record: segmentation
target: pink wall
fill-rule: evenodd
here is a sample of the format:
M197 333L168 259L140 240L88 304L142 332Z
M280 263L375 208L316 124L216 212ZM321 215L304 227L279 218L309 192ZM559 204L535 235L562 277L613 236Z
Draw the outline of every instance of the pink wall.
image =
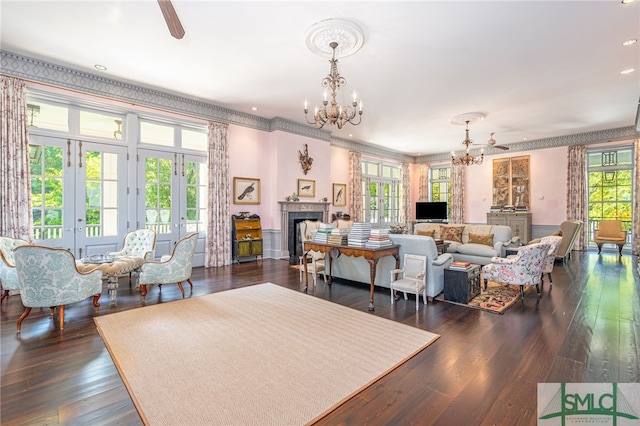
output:
M566 188L567 166L567 147L560 147L513 154L504 153L496 156L486 157L482 165L467 166L465 178L465 222L474 223L486 223L486 214L490 208L492 200L492 164L494 159L525 155L530 155L530 190L531 194L530 209L533 225L556 225L566 219Z

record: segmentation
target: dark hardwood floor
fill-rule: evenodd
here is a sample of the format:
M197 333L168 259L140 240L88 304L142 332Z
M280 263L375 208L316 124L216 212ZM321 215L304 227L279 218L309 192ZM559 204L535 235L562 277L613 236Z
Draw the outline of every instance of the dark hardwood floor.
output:
M536 423L537 382L638 382L640 378L639 356L640 282L635 266L637 257L575 252L566 264L557 263L553 273L554 283L551 290L547 281L539 307L531 295L501 316L442 302L422 306L416 314L413 299L390 306L388 289L377 289L375 296L375 315L441 334L441 338L407 362L329 414L319 424L370 425L406 424L475 425L532 425ZM141 424L140 418L94 325L91 299L68 306L65 312L65 328L62 332L49 315L49 309L34 309L22 326L22 334L16 334L16 322L22 311L19 296L11 296L1 307L1 425L84 425ZM265 260L220 268L196 268L193 273L194 290L190 298L268 281L299 291L298 272L282 260ZM330 287L321 280L309 297L320 297L363 311L368 311L368 286L337 281ZM101 299L100 316L141 307L139 291L122 278L116 308L110 308L106 288ZM147 296L147 304L169 303L181 297L176 285L165 285L160 293L155 285ZM153 368L153 354L140 354L149 358L149 368ZM341 324L326 324L328 328Z

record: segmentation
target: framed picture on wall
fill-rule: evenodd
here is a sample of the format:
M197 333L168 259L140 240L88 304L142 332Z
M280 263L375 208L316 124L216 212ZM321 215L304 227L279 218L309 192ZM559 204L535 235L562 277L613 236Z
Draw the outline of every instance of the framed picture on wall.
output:
M333 206L346 206L347 191L346 184L338 183L333 183Z
M298 197L315 197L315 180L298 179Z
M233 182L233 204L260 204L260 179L239 177L234 177Z

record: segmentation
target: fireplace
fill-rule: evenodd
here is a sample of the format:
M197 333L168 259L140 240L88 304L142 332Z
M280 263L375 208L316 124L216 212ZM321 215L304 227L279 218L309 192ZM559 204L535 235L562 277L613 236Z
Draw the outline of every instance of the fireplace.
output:
M279 202L282 215L281 220L281 242L283 250L288 255L290 264L294 264L298 262L298 257L302 254L302 249L299 234L299 222L306 220L314 220L326 222L328 220L329 206L329 202Z

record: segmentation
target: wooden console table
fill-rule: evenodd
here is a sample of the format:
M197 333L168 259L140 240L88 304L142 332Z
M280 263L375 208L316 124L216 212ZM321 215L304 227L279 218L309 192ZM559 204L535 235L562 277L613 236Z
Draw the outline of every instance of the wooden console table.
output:
M394 245L377 248L372 248L326 244L312 241L303 242L303 247L304 251L303 260L305 275L305 293L308 288L307 259L306 253L311 250L324 253L329 253L329 267L328 284L331 285L332 275L332 259L331 252L333 251L346 256L363 257L369 262L370 268L370 298L369 311L374 311L374 290L376 271L378 260L386 256L393 256L396 261L396 269L398 269L400 264L399 249L400 245Z

